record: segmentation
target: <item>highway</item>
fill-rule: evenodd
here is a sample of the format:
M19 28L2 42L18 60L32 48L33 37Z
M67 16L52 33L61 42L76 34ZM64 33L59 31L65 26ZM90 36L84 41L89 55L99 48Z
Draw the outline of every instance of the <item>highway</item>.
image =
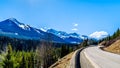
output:
M70 61L70 66L69 64L68 68L81 68L80 63L79 59L80 61L80 52L85 48L81 48L77 50L76 50L73 55Z
M120 55L107 52L100 49L99 46L92 46L94 47L89 47L85 49L81 52L80 57L81 68L120 68Z
M92 47L88 47L82 50L83 49L80 49L76 50L73 56L72 55L72 59L71 59L69 68L120 68L120 55L104 51L99 48L99 46L90 46Z

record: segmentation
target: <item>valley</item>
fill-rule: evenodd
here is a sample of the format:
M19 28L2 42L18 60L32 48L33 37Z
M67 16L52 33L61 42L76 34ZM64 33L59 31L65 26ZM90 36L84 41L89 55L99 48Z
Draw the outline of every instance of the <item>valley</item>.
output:
M116 67L117 68L120 66L118 60L120 55L112 54L113 53L117 53L119 54L118 49L119 51L119 36L120 32L119 28L112 36L107 35L109 34L102 35L102 33L100 37L103 38L99 40L96 36L96 38L90 37L94 35L94 33L89 36L84 35L80 35L76 33L67 33L63 31L58 31L54 29L46 29L48 30L42 29L38 29L25 24L19 22L14 18L10 18L1 22L0 23L0 56L1 62L0 67L3 68L7 68L5 67L12 68L19 68L23 67L28 68L49 68L93 68L112 68ZM115 56L115 58L111 58L114 56ZM109 62L110 63L105 63L105 62ZM107 53L109 52L113 52L111 53ZM113 64L112 66L109 64ZM116 48L117 50L114 49Z
M0 0L0 68L120 68L120 15L120 1L118 0Z

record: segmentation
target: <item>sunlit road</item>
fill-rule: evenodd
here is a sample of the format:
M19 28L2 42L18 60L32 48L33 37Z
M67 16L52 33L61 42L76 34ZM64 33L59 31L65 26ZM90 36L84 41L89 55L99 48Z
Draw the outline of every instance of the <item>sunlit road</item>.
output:
M81 52L80 57L81 68L120 68L120 55L115 54L103 51L101 49L100 50L98 46L92 46L94 47L89 47L85 49Z
M84 49L82 48L77 50L76 50L73 55L70 61L70 66L69 64L68 68L80 68L80 60L79 62L80 58L80 52Z

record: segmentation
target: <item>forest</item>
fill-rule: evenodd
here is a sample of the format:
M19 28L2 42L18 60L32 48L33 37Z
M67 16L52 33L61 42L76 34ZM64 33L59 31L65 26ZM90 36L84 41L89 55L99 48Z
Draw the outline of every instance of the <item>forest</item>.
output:
M59 59L63 57L69 53L75 50L80 46L75 44L57 43L47 41L39 40L29 40L21 39L13 38L2 36L0 36L0 68L47 68L52 64L54 63Z

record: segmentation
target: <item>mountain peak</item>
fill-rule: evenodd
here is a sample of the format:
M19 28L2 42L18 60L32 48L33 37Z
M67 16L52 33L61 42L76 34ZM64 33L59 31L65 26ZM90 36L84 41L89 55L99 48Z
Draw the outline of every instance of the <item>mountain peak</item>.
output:
M13 20L12 21L17 19L13 18L9 18L9 20Z
M14 18L9 18L8 20L15 22L19 22Z
M10 18L6 20L8 21L15 24L21 28L25 30L30 30L30 26L23 23L20 23L17 19L13 18Z
M75 33L70 33L70 35L74 35L79 36L79 34L78 34L74 32Z
M18 25L23 23L20 23L17 19L13 18L10 18L8 19L7 20L12 22Z

